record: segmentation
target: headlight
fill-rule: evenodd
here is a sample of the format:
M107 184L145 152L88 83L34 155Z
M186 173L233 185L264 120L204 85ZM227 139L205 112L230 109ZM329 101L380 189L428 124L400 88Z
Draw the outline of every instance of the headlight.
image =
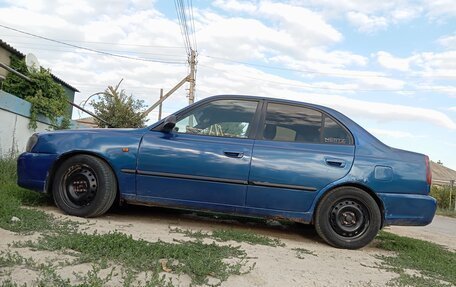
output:
M26 146L26 152L31 152L33 148L36 144L38 140L38 134L36 133L32 135L29 139Z

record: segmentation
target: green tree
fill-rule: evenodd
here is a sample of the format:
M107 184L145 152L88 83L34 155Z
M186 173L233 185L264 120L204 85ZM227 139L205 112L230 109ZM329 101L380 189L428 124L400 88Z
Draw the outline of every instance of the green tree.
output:
M3 88L5 91L28 101L32 104L30 112L31 114L29 125L30 128L37 129L37 118L40 113L50 119L53 126L57 129L68 128L70 118L66 94L62 86L54 81L49 70L40 68L35 72L29 72L23 59L12 56L10 66L17 71L29 77L32 81L28 81L20 77L13 73L9 73L3 83ZM57 123L59 118L62 118L60 124Z
M115 88L110 85L103 94L96 100L92 100L91 104L95 110L95 114L102 119L110 123L111 127L120 128L137 128L145 126L146 117L143 113L144 107L145 109L144 101L133 99L131 95L127 96L124 90L119 91L119 87L122 81L122 79ZM94 119L99 126L105 126L104 122Z

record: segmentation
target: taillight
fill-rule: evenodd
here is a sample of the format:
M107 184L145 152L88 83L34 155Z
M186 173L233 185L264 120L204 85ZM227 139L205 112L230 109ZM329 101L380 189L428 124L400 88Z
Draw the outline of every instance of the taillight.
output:
M432 174L430 164L429 158L426 154L425 158L426 172L426 180L429 185L431 185L432 181Z

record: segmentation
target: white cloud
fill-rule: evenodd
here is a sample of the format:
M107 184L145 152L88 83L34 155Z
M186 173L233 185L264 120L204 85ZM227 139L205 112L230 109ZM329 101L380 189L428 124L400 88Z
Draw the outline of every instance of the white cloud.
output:
M376 53L377 60L380 65L388 69L390 69L402 71L409 71L410 67L409 68L410 60L411 59L406 59L394 57L394 56L387 52L381 51L380 51Z
M227 4L230 10L244 10L244 18L217 14L212 10L195 10L195 17L199 50L202 56L207 55L298 69L315 71L317 73L294 73L289 78L276 75L243 65L222 64L218 61L200 57L198 66L197 95L199 99L212 94L228 93L251 94L293 99L317 103L334 107L352 116L362 116L370 119L393 122L406 121L417 121L451 129L456 129L456 123L443 113L429 108L420 108L374 102L371 97L364 100L349 98L359 89L402 89L407 85L403 80L385 76L381 71L369 71L371 64L369 58L351 51L338 49L336 45L343 41L343 36L322 13L306 8L281 3L261 2L252 14L252 2L224 1L219 0L215 5ZM81 45L128 55L146 58L175 59L186 60L184 49L166 49L153 46L183 46L177 21L166 17L152 7L146 8L150 3L141 1L109 4L105 11L101 8L106 2L83 2L77 9L81 14L81 22L74 20L74 10L57 3L51 10L47 1L37 1L30 10L25 3L19 8L0 8L0 18L5 23L25 23L19 28L58 39L68 39L85 42ZM13 45L25 52L34 51L44 66L51 67L53 72L81 90L75 102L79 102L90 95L118 82L121 78L125 78L122 88L151 105L158 97L159 88L169 89L188 73L186 65L171 65L118 59L60 46L27 37L27 45ZM398 58L386 52L376 53L383 67L404 70L418 67L422 73L435 74L454 71L454 50L443 53L419 53L406 58ZM376 22L369 18L394 9L394 5L378 4L373 1L363 1L358 5L362 15L367 15L370 29L379 29L394 20ZM172 96L173 100L165 103L165 110L172 111L186 104L186 90L182 88ZM348 11L355 11L355 1L346 0L350 7ZM404 19L410 16L397 12L396 19ZM107 42L112 44L93 44L86 41ZM289 80L293 77L306 81ZM436 83L428 82L428 86L433 87ZM448 91L452 91L451 85L447 85Z
M342 34L329 24L325 20L321 15L306 8L279 3L266 2L262 2L258 12L274 19L278 19L283 32L291 33L299 42L297 43L300 47L320 45L324 45L338 42L342 40Z
M450 107L449 110L452 111L456 112L456 106L452 106L454 107Z
M419 138L424 136L419 136L415 134L413 134L409 132L395 130L383 129L379 129L369 128L368 131L370 132L374 135L379 138L385 137L401 139L412 138Z
M256 3L247 1L227 0L217 0L212 3L212 5L228 11L239 12L245 12L252 13L256 11L258 7Z
M211 84L207 83L205 78L200 79L200 83L208 93L225 94L241 94L262 95L266 96L284 98L329 106L339 110L350 116L364 117L384 122L422 122L449 129L456 130L456 123L444 113L433 109L408 106L406 105L392 104L354 99L345 96L320 93L314 93L306 91L306 87L302 82L285 79L281 77L263 72L253 68L240 65L212 64L210 70L213 75L238 84L234 86L218 86L214 80Z
M450 18L456 16L456 6L453 0L423 0L423 3L428 17L433 20L440 21L445 20L445 18Z
M448 49L456 49L456 34L452 34L454 35L450 35L444 36L438 39L438 43L444 47Z
M373 32L379 30L386 29L388 25L388 21L385 17L379 16L368 15L363 13L354 11L347 12L347 19L353 26L357 27L360 32Z

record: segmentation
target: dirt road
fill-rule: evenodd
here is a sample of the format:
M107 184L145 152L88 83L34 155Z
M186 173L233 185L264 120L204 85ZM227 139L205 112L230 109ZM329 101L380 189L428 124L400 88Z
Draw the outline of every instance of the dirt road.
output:
M200 215L190 212L183 212L165 209L130 206L109 213L102 217L88 220L64 215L54 207L40 208L60 219L69 219L80 222L84 229L90 233L96 231L101 234L116 231L132 235L136 239L142 239L153 242L160 240L171 243L177 240L190 240L182 234L169 231L175 228L197 231L210 232L216 229L234 229L245 230L279 239L285 245L276 247L233 242L217 242L217 244L226 244L239 245L246 251L250 264L255 264L255 268L247 274L232 276L220 286L384 286L398 275L379 267L380 261L377 255L392 255L375 247L375 240L371 245L360 250L343 250L330 247L320 239L313 228L297 224L281 224L277 222L267 222L237 218L223 219L213 215ZM432 224L426 227L388 227L387 230L397 234L430 241L446 246L451 249L456 249L456 219L436 216ZM23 248L17 249L8 246L11 242L37 239L39 234L24 236L0 229L0 252L9 249L31 257L37 261L60 259L65 255L54 252L38 251ZM11 275L16 283L32 285L37 276L36 272L15 268ZM60 268L59 273L63 278L72 278L74 272L87 272L91 265L81 264L76 266ZM192 280L186 275L178 275L170 273L162 273L173 280L174 286L190 286ZM295 248L302 248L306 250L305 256L297 256ZM121 282L114 282L111 286L122 286ZM212 243L213 239L204 239L208 243Z
M175 240L190 240L181 234L170 233L170 228L178 227L184 229L211 231L218 228L233 228L247 230L279 239L285 244L283 248L232 242L226 244L240 245L247 253L250 262L256 264L255 268L248 274L229 277L227 281L223 282L221 286L384 286L397 274L378 268L379 260L376 255L390 255L385 251L375 248L375 243L361 250L344 250L332 248L321 241L314 229L297 224L285 226L274 222L268 224L255 221L220 220L211 216L199 216L193 213L181 213L158 208L130 207L111 213L99 218L87 220L62 215L60 211L53 207L46 207L45 210L61 218L68 218L82 222L88 230L103 233L116 230L149 241L161 240L167 242ZM38 236L33 234L30 238L0 229L0 250L6 249L8 244L14 241L32 239ZM12 277L19 283L33 283L33 276L19 269L13 272ZM189 286L191 282L189 276L168 274L172 278L175 286ZM58 257L60 255L41 251L37 253L21 250L21 252L42 258ZM314 254L307 254L299 259L294 248L304 248ZM70 269L67 276L71 276L74 270Z
M456 218L452 218L443 216L436 215L433 221L430 225L422 227L398 226L393 226L386 228L386 230L394 233L400 235L428 241L436 243L446 247L452 250L456 250Z

